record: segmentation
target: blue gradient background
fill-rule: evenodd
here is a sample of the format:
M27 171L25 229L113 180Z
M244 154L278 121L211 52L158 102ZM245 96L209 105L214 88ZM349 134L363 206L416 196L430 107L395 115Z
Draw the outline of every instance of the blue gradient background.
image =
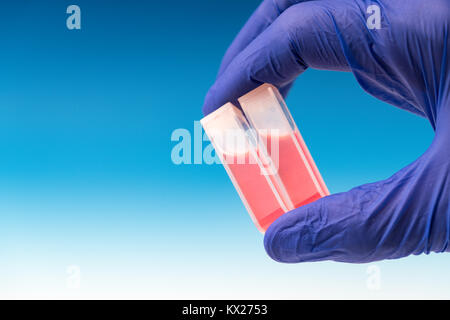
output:
M153 1L85 1L15 0L0 3L0 298L401 298L450 298L449 254L436 254L375 263L381 270L381 289L375 292L367 287L367 266L328 262L287 265L276 263L265 254L262 235L254 227L221 165L173 165L169 154L175 143L170 140L171 133L178 128L193 130L193 121L200 119L204 95L214 79L222 56L235 35L257 5L258 1L219 0L157 2ZM351 74L309 70L298 79L287 102L332 193L345 191L354 186L386 178L419 156L431 142L433 133L426 120L384 104L362 91ZM71 4L80 5L82 13L82 31L71 31L66 28L66 7ZM66 267L77 264L82 272L80 289L68 289Z

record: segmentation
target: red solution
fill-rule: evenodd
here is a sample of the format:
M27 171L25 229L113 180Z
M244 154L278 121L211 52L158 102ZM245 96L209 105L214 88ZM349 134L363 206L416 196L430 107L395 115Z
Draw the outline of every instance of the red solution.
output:
M238 164L237 157L222 155L227 164L237 184L249 210L253 215L253 219L261 231L264 231L280 216L285 212L281 207L279 202L271 187L271 183L279 195L284 193L276 179L282 183L291 203L286 205L287 210L291 210L314 201L325 195L325 191L321 188L324 184L312 162L312 159L299 133L293 133L275 137L278 141L278 171L274 174L270 174L266 176L262 173L253 155L248 151ZM266 148L269 154L275 157L275 153L271 152L273 136L269 135L263 138L266 139ZM299 147L305 158L303 158L298 150ZM256 154L260 155L261 153L258 149ZM273 146L277 146L276 140Z
M305 153L305 146L303 140L297 132L289 134L278 136L278 142L279 156L278 163L278 176L281 181L281 186L283 186L289 199L286 200L288 210L294 209L314 201L320 198L324 195L320 188L320 184L314 171L315 166L311 164L312 159L309 153ZM275 157L271 149L273 137L269 135L267 138L267 150L272 157ZM278 190L282 195L283 191L280 187L280 183L276 184Z
M262 174L260 168L256 162L255 157L248 152L247 152L243 158L245 163L238 163L235 156L223 155L224 162L228 163L228 167L234 177L235 182L240 190L242 200L243 200L252 216L252 218L257 227L263 232L268 228L271 223L284 213L284 211L280 206L280 204L270 186L265 175Z

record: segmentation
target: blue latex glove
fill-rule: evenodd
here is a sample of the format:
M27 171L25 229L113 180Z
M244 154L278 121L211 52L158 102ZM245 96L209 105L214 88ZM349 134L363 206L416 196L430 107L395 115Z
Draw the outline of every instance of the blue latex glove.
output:
M274 222L266 232L264 242L267 253L275 260L283 262L330 260L350 262L367 262L384 259L393 259L415 254L449 251L450 223L450 99L449 53L450 0L324 0L308 1L266 0L259 7L246 24L227 51L215 83L207 94L203 110L206 114L266 82L274 84L285 94L296 77L309 67L328 70L351 71L363 89L379 99L427 118L435 131L433 143L421 157L386 180L361 186L344 193L334 194L287 213ZM367 7L376 3L381 9L381 29L369 29L366 24L368 18Z

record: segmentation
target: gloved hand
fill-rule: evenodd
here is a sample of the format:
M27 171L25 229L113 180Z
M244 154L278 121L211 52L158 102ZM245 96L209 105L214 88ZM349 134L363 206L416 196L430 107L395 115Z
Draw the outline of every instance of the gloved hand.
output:
M266 82L274 84L285 95L295 78L309 67L328 70L351 71L363 89L383 101L427 118L435 131L435 137L430 147L421 157L386 180L357 187L345 193L334 194L285 214L275 221L266 232L264 242L267 253L275 260L283 262L330 260L358 263L398 258L414 254L449 251L450 223L450 79L449 71L450 47L449 39L450 25L450 2L446 0L314 0L310 1L266 0L259 7L246 24L227 51L215 83L207 94L203 110L207 114L229 101L235 102L238 97ZM369 29L366 23L368 18L367 6L377 4L381 10L381 29Z

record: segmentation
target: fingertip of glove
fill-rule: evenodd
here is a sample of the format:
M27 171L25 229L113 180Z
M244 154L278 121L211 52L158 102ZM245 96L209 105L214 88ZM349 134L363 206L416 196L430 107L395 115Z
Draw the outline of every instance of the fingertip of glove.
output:
M202 108L202 113L204 117L205 117L212 112L211 107L210 109L209 105L204 104Z
M289 258L290 255L286 255L283 248L284 248L286 240L286 236L285 231L287 223L287 220L289 213L288 213L280 217L269 226L265 233L264 240L264 245L266 253L274 260L278 262L286 263L291 262Z
M270 231L268 229L265 234L264 239L264 244L265 250L268 256L275 261L279 262L283 262L279 257L278 250L275 249L277 248L274 244L276 236L276 232Z
M212 101L211 88L207 93L205 97L204 102L202 108L203 117L204 116L206 116L214 110L212 106Z

